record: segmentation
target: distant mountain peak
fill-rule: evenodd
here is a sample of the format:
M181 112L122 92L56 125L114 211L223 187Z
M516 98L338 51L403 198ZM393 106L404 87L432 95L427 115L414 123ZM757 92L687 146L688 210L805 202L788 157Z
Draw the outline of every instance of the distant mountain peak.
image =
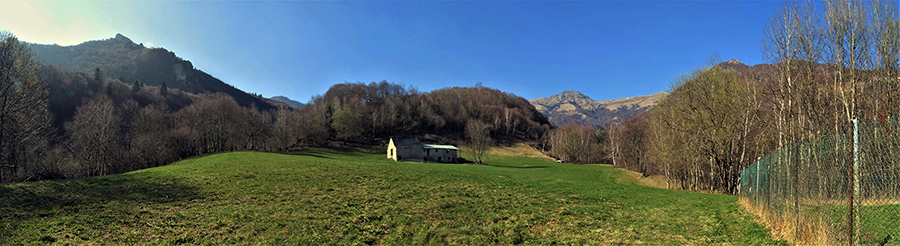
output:
M128 38L120 33L117 33L115 37L113 38L114 40L123 41L130 43L133 43L133 41Z
M544 98L533 99L528 101L539 111L546 116L554 125L559 126L565 125L569 123L574 123L591 126L595 128L605 128L608 124L623 122L629 118L647 111L651 108L655 106L658 100L669 94L665 92L658 92L651 95L628 97L619 99L603 101L596 101L580 92L576 91L567 90L559 94Z
M729 69L742 70L750 67L745 64L744 64L736 59L732 59L728 61L720 63L713 67L717 67L727 69Z
M570 96L587 97L587 96L578 91L566 90L559 94L560 95Z
M275 96L269 99L281 102L282 102L290 106L295 108L300 109L304 108L306 105L297 101L291 99L284 96Z
M569 90L566 90L561 93L554 96L552 97L557 97L558 100L565 101L570 101L572 102L580 100L592 100L591 98L581 92Z

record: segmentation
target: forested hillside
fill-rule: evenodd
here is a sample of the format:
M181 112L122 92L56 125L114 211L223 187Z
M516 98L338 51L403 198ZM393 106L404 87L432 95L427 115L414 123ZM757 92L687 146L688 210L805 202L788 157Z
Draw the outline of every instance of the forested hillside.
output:
M247 107L253 105L261 109L271 109L271 105L257 96L246 93L202 71L195 69L192 63L177 57L174 53L163 48L154 48L146 47L142 44L136 44L122 34L117 34L114 38L103 40L88 41L77 45L69 46L31 44L35 56L43 63L73 71L92 72L98 69L102 71L105 77L111 78L130 85L136 83L144 85L158 86L164 82L168 88L176 88L196 94L208 92L214 93L219 92L224 93L234 98L240 106Z
M320 136L332 136L338 140L353 142L363 142L380 141L392 136L430 136L441 140L455 142L465 139L465 126L472 121L482 122L490 126L490 135L497 140L537 140L550 129L549 121L523 98L494 89L477 86L468 88L454 87L423 93L414 88L405 88L399 85L383 81L376 83L345 83L332 86L324 95L315 97L304 109L297 112L302 115L304 127L298 127L304 129L312 129L321 128L323 134L309 134L313 138Z

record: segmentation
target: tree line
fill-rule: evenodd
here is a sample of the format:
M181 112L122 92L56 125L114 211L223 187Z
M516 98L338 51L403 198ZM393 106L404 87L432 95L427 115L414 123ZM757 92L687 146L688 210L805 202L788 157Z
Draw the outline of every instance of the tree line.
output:
M313 97L307 107L299 110L287 107L272 109L240 106L231 96L221 93L194 94L177 88L168 88L163 80L155 87L139 81L128 82L106 77L101 69L95 68L92 75L81 71L71 71L40 63L27 45L20 42L11 33L3 33L0 45L2 76L0 82L0 126L0 182L81 177L113 174L168 164L188 157L217 152L246 150L281 151L311 146L360 146L381 144L391 136L422 136L453 143L462 143L468 137L488 144L495 139L502 141L536 140L549 129L549 122L523 98L480 86L468 88L447 88L426 93L384 81L369 83L343 83L332 86L325 94ZM475 127L481 138L474 138L465 132L467 128Z
M543 151L563 162L574 163L609 163L611 155L609 148L610 140L606 130L599 129L595 130L594 127L578 125L574 123L570 123L566 125L549 130L547 134L541 138L540 145Z
M466 125L471 121L480 121L488 124L491 137L503 140L537 140L550 128L549 121L523 98L494 89L481 86L444 88L423 94L416 89L382 81L367 84L361 83L343 83L334 85L323 95L314 97L308 106L299 111L316 124L328 128L329 136L337 140L363 142L368 142L398 135L420 136L425 135L437 135L450 141L464 139Z

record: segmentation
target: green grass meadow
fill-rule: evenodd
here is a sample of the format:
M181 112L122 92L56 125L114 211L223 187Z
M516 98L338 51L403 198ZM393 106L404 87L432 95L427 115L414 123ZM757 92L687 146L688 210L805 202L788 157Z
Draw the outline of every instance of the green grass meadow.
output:
M511 156L489 156L484 159L490 165L393 162L380 150L349 150L312 149L285 154L250 152L221 153L185 160L171 165L122 174L72 180L56 180L0 185L0 245L87 244L191 244L212 245L231 244L346 245L369 244L410 245L579 244L604 245L617 244L708 245L761 245L784 244L770 239L767 228L753 221L755 217L737 205L737 197L644 187L618 169L600 165L576 165L556 163L548 159Z

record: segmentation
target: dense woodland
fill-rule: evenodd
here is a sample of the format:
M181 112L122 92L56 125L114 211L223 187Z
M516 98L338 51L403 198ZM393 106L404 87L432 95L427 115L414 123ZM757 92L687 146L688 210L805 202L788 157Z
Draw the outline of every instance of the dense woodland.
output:
M384 81L376 83L346 83L334 85L323 95L314 97L308 106L302 109L283 107L275 109L239 105L232 96L222 93L195 94L167 86L163 81L157 86L143 84L138 81L129 83L106 76L101 68L94 68L92 74L80 71L70 71L39 62L28 45L18 41L12 34L4 34L0 52L3 56L2 94L0 98L0 119L2 144L0 154L0 181L6 182L53 178L68 178L112 174L167 164L188 157L209 153L241 150L281 151L308 146L354 146L379 145L392 136L424 136L435 140L461 144L472 137L465 134L467 125L478 125L487 140L516 141L535 141L550 129L549 122L522 97L479 86L468 88L447 88L426 93Z

